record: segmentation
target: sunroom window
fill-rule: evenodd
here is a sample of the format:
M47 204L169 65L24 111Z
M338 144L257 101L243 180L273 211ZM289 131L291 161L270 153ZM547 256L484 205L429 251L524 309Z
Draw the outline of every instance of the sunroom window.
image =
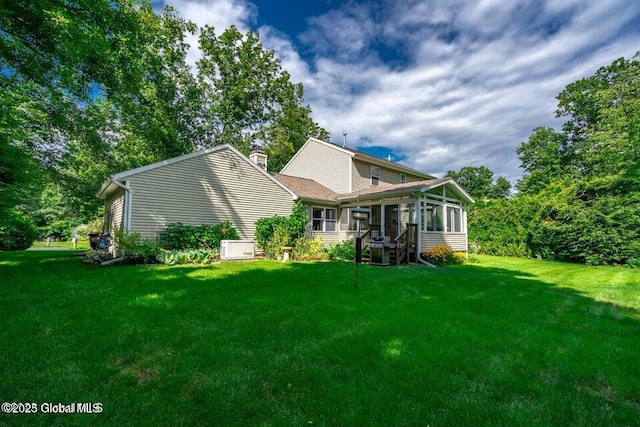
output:
M447 232L462 232L462 214L460 208L451 206L447 206Z
M424 231L444 231L443 210L444 210L442 205L429 204L425 204L425 208L423 212L423 216L422 223Z

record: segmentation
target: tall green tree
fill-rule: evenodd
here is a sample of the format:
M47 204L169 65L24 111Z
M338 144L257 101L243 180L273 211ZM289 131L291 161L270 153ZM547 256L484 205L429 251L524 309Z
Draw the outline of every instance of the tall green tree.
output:
M446 175L456 180L470 195L479 200L485 198L489 199L498 198L506 198L510 195L511 186L510 182L504 177L499 177L494 184L494 172L485 166L476 167L472 166L466 166L457 171L449 170Z
M51 168L67 148L67 143L85 132L86 109L98 98L125 98L145 77L140 68L141 52L146 43L146 34L143 16L153 16L150 2L131 0L58 1L35 0L27 2L13 1L0 3L0 107L1 111L0 154L3 172L0 178L4 194L2 206L7 210L23 194L34 194L33 187L44 180L41 175L47 168Z
M585 180L596 191L612 192L632 190L637 187L640 162L640 62L637 54L632 60L618 59L611 64L600 68L593 76L579 80L569 85L558 95L559 107L556 113L559 117L566 117L567 121L562 128L568 140L569 147L573 154L573 162L579 178Z
M310 135L319 133L327 135L310 117L311 110L303 104L303 88L301 84L291 82L289 73L281 69L280 61L273 51L267 50L260 44L259 35L249 30L245 35L232 26L217 36L213 27L205 26L201 31L199 40L203 56L198 62L198 76L204 92L203 104L205 109L203 119L207 126L205 140L213 144L230 143L246 154L253 145L262 145L267 153L274 157L269 163L277 167L283 166Z
M559 94L557 115L567 119L560 131L547 128L536 128L532 136L518 148L518 153L526 175L518 183L519 195L510 203L528 202L520 205L535 215L516 225L524 227L516 243L526 242L526 250L531 256L592 264L623 264L640 256L640 65L637 56L630 60L622 58L600 69L593 75L570 84ZM493 215L480 206L470 221L471 227L476 219L478 224L494 224L487 241L509 228L508 219L500 215ZM483 235L481 229L475 234Z
M553 128L543 127L534 128L533 133L526 142L522 143L516 150L521 162L521 166L525 173L522 179L517 182L516 186L519 192L525 194L537 194L553 181L574 176L572 161L574 154L569 150L567 134L556 132Z

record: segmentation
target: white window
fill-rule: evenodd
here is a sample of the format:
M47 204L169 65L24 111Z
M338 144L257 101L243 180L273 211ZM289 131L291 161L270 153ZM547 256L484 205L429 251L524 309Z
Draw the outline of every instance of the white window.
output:
M406 183L406 175L402 173L400 175L400 183Z
M423 212L422 226L424 231L444 231L443 210L444 210L442 205L430 204L425 204L425 209Z
M451 206L447 206L447 232L462 232L462 213L460 208Z
M372 164L371 169L371 185L374 186L379 186L380 178L380 168L377 166L373 166Z
M463 232L463 219L462 210L459 206L443 205L432 203L425 203L422 213L422 227L423 231L432 231L458 233ZM445 216L446 214L446 231L444 225Z
M312 227L314 231L336 231L337 213L337 208L312 207Z

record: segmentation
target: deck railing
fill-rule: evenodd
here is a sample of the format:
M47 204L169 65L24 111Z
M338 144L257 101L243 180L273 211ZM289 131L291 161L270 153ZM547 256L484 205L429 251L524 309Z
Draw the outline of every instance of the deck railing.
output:
M418 236L417 233L417 224L406 223L406 228L402 233L393 240L392 248L395 254L395 264L398 265L406 259L407 263L411 261L411 254L414 258L414 263L417 258L416 251L416 244Z

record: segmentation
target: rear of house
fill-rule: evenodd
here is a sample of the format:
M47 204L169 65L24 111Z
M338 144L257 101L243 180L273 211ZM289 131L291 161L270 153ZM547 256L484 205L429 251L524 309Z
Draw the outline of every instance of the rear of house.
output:
M369 208L371 213L368 224L362 224L362 231L371 236L386 236L393 240L411 233L418 254L439 244L447 244L457 251L468 251L466 206L475 201L451 178L437 178L403 165L313 138L309 139L278 175L266 171L267 159L264 153L253 154L248 158L229 145L223 145L117 174L111 177L103 186L98 195L105 199L105 229L111 233L120 228L139 233L143 239L156 240L159 233L169 224L178 222L189 225L215 224L230 220L242 239L254 239L255 223L258 218L290 215L294 203L299 199L307 207L310 234L322 238L326 245L352 239L357 235L356 223L351 217L352 208Z
M400 164L363 153L349 148L310 138L279 174L274 175L307 204L313 234L322 238L326 244L352 239L356 236L356 223L351 217L351 208L368 208L372 211L368 224L362 224L364 232L370 230L378 235L395 239L406 231L409 223L418 233L418 250L423 251L440 244L447 244L457 251L468 251L466 206L475 201L453 179L447 178L440 179Z

